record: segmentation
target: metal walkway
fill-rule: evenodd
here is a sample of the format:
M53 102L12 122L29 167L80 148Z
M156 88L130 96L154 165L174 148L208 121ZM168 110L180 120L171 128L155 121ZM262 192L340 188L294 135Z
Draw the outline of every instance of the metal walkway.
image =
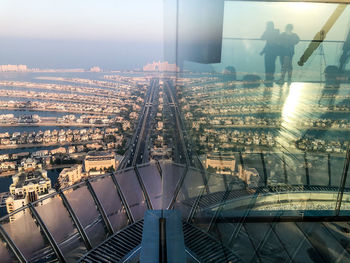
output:
M143 224L143 220L140 220L117 233L108 239L100 245L83 256L79 262L84 263L95 263L99 262L103 263L112 262L121 262L132 251L141 245ZM186 248L190 250L190 254L195 257L198 262L210 262L221 263L230 262L232 263L241 261L232 251L223 245L214 238L202 230L188 223L184 222L183 227L185 243Z
M89 263L98 262L119 262L131 251L141 244L143 224L143 220L141 220L131 225L130 225L106 240L96 248L91 251L83 257L79 262Z
M183 223L183 229L185 242L185 246L195 255L200 262L206 262L225 263L229 262L233 263L238 262L242 262L230 249L226 248L223 244L219 243L216 239L208 234L202 230L188 223Z

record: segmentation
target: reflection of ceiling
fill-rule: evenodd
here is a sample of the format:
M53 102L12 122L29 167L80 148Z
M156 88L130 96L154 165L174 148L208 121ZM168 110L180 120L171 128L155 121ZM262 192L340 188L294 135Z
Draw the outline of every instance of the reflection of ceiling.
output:
M56 256L52 251L56 241L61 253L69 262L78 260L86 252L82 262L117 262L133 250L136 256L141 243L144 212L148 209L176 209L182 215L185 244L188 257L204 262L237 262L239 259L244 262L326 262L350 262L350 255L348 251L350 244L350 227L347 207L350 200L349 195L350 189L345 187L340 216L334 216L334 210L339 187L303 185L295 186L288 185L266 186L251 188L227 175L207 174L199 170L170 162L163 162L146 164L120 171L114 175L102 175L77 184L53 196L42 206L31 205L25 214L17 220L10 222L3 219L0 230L3 229L20 251L24 251L28 261ZM43 236L51 234L53 243L42 250L40 248ZM13 262L5 257L6 246L0 242L0 254L3 262ZM84 239L85 245L77 242L80 238ZM35 225L40 221L42 225Z
M126 228L111 238L107 240L83 257L80 261L83 262L124 262L124 260L134 258L129 254L135 254L132 256L139 257L142 234L143 220L142 220ZM233 262L241 262L237 256L230 250L225 247L212 237L200 229L188 223L183 223L184 238L186 246L187 258L196 259L197 262L214 262L218 263Z
M144 194L154 208L162 208L171 207L182 211L184 237L188 258L194 258L200 262L333 262L337 260L341 262L350 261L350 255L346 248L350 245L350 225L346 217L332 218L338 187L322 186L272 186L228 191L223 180L214 179L218 185L206 188L200 171L192 168L187 169L183 166L168 162L161 162L159 166L154 163L140 166L137 171ZM124 229L89 253L82 258L82 262L116 262L120 260L132 251L137 258L140 251L142 231L142 220ZM299 212L297 205L305 204L309 200L309 206L303 207L311 211ZM322 212L322 201L327 199L332 206ZM295 203L295 211L291 213L287 211ZM126 239L129 249L122 247ZM220 206L222 209L219 215L215 213ZM237 212L239 207L241 214L232 212ZM119 243L120 251L115 245ZM167 179L173 183L165 182ZM120 256L121 250L124 254ZM162 193L168 196L163 197ZM241 205L246 201L246 205ZM276 209L277 204L280 209Z

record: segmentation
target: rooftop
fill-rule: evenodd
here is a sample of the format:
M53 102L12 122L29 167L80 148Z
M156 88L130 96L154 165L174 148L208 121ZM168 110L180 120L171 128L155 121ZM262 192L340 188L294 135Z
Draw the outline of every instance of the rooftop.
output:
M42 170L33 170L35 171L26 172L22 172L14 176L18 176L18 181L15 186L17 188L21 188L30 184L30 183L35 184L40 184L45 182L46 183L47 178L44 177L42 173Z

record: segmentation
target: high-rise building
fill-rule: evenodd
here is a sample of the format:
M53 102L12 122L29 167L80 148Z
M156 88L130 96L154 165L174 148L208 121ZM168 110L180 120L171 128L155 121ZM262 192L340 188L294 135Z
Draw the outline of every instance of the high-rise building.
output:
M27 70L27 66L25 65L0 65L0 72L26 72Z
M167 62L163 62L157 61L159 62L153 62L151 65L150 63L146 65L143 67L143 71L155 71L170 72L174 72L179 71L179 67L175 64L170 64Z
M30 202L33 202L39 199L44 197L49 194L54 192L54 189L51 188L51 180L47 176L47 171L42 169L42 165L31 158L29 158L22 161L17 173L12 178L13 182L10 186L10 196L6 200L6 204L7 212L10 213L21 207L26 205ZM12 221L22 215L21 213L17 213L9 218Z

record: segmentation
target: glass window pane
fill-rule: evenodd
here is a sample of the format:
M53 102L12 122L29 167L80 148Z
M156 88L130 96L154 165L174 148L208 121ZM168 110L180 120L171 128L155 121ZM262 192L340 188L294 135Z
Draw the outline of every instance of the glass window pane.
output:
M163 177L163 197L162 195L163 200L163 204L164 208L167 208L170 204L171 200L174 198L175 190L180 180L184 173L185 169L185 167L180 165L169 162L164 161L160 163L162 171Z
M153 207L153 209L162 209L163 205L162 200L163 189L162 188L162 179L159 173L157 168L154 163L151 163L151 164L144 166L138 168L141 177Z
M142 219L143 219L144 213L147 209L147 206L143 192L136 177L136 175L133 169L129 170L115 174L117 180L120 186L122 192L125 197L129 207L133 216L136 221Z
M0 254L1 262L8 263L15 262L19 262L15 257L13 253L11 252L9 247L5 242L4 240L0 239Z
M319 261L323 261L318 254L312 252L312 246L307 238L294 222L282 222L274 224L274 230L277 235L293 261L297 262L308 261L306 262Z
M76 215L79 219L87 234L93 247L98 245L102 241L106 238L107 235L105 229L101 216L98 212L96 206L92 197L86 185L81 184L73 188L63 191L67 199L70 204Z
M284 262L289 259L288 255L279 241L274 232L270 224L264 223L248 223L244 225L247 232L253 242L255 247L257 250L258 256L263 262L268 260L273 261L280 262Z
M28 261L33 261L41 259L48 260L52 259L56 257L48 242L43 236L41 230L32 217L29 209L25 208L11 216L11 221L2 221L1 223L4 229L10 237L20 250L24 256Z
M185 218L189 215L191 208L192 207L194 203L196 198L202 193L204 193L205 189L203 188L205 188L202 175L199 170L194 169L190 168L187 173L184 180L183 185L182 185L177 197L176 201L175 208L181 211L183 217Z
M105 176L107 177L100 178L93 181L91 183L110 221L112 225L114 230L117 231L124 227L129 223L124 206L122 204L115 185L110 176Z
M232 176L231 175L221 174L211 174L207 176L209 177L208 184L209 192L212 194L216 192L225 192L227 188L227 180L231 179Z
M307 157L308 166L310 177L310 184L313 185L329 185L330 173L329 175L328 159L327 155L312 155L308 154Z
M66 259L73 261L78 259L86 252L86 248L68 212L64 206L60 197L57 194L55 197L49 198L37 203L36 209L43 221L57 243Z
M319 223L307 222L303 222L301 223L297 223L298 226L304 233L308 238L311 244L318 252L326 262L333 262L339 260L339 262L345 262L350 261L350 256L338 240L334 238L334 237L327 229L325 226Z

